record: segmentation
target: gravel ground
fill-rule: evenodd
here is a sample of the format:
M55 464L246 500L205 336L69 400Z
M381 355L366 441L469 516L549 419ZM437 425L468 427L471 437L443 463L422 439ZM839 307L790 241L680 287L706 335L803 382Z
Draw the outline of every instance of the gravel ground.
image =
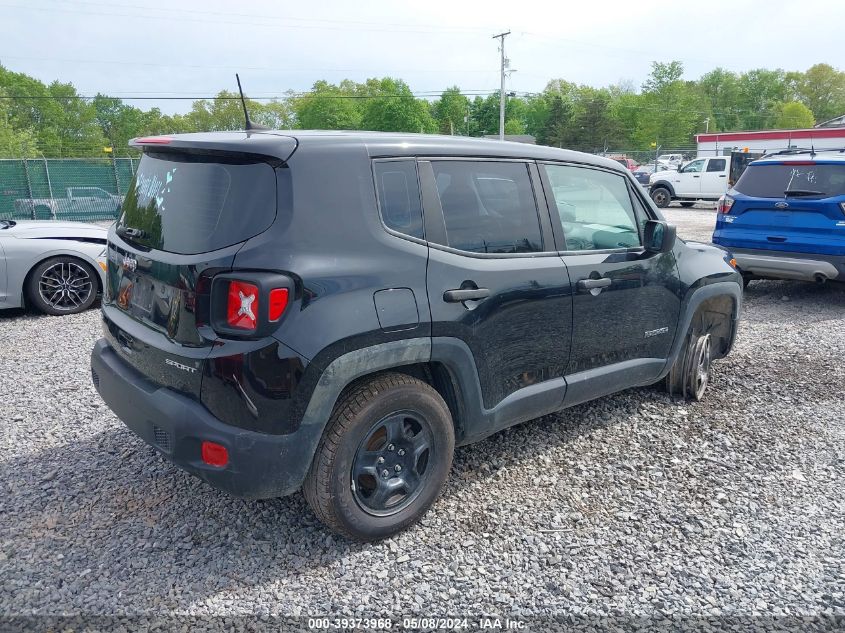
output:
M316 522L300 495L261 503L232 499L174 467L126 430L101 402L90 384L87 354L100 332L98 311L61 319L14 313L1 316L0 365L0 614L323 614L415 616L500 614L526 618L551 615L788 616L845 613L845 456L845 326L844 286L758 281L748 288L739 339L732 356L714 365L714 381L703 403L679 405L652 388L634 389L508 430L478 444L458 449L448 487L421 524L386 542L362 546L336 539ZM713 209L670 209L666 212L684 237L707 240L713 221Z

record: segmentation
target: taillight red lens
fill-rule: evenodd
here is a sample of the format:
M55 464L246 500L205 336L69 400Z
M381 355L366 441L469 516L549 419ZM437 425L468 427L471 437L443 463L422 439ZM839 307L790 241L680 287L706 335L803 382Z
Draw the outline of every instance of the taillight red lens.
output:
M730 196L724 195L719 199L718 208L719 213L723 214L727 214L730 210L734 203L734 199Z
M259 291L256 285L240 281L232 280L229 284L227 306L227 325L231 327L246 330L255 330L257 326L257 318L259 307Z
M203 462L209 465L217 467L225 467L228 463L229 459L226 447L214 442L208 441L203 441L201 445L201 458Z
M281 317L285 310L288 302L289 292L287 288L278 288L270 291L269 296L268 319L272 322L278 321Z

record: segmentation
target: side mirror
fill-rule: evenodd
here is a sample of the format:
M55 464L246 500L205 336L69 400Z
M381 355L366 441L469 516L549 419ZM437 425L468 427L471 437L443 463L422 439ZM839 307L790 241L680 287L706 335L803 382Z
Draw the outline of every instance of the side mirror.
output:
M645 223L644 232L644 245L646 252L653 253L667 253L673 249L676 239L676 227L664 221L654 220L649 220Z

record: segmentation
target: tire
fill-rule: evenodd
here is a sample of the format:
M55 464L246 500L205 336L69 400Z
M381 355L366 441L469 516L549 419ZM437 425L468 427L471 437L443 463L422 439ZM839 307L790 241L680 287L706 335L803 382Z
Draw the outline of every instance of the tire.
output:
M664 388L670 395L684 400L701 401L709 384L712 358L712 338L710 333L705 333L694 327L689 333L682 349L665 379Z
M670 203L672 198L669 190L664 187L657 187L650 192L650 195L655 204L659 208L666 208Z
M682 201L681 200L680 205L685 208L689 208L694 206L695 202L691 201Z
M454 451L454 427L448 407L439 394L427 384L415 378L399 373L385 373L365 380L350 388L337 403L319 444L303 486L304 497L317 517L332 530L350 539L365 541L383 539L409 527L421 518L438 496L448 476Z
M98 288L97 274L91 266L77 258L69 256L58 256L43 261L30 272L26 285L26 291L30 304L42 313L55 316L79 313L91 307L96 299Z
M33 213L33 219L42 220L49 220L54 218L52 211L49 206L43 205L39 205L34 208Z

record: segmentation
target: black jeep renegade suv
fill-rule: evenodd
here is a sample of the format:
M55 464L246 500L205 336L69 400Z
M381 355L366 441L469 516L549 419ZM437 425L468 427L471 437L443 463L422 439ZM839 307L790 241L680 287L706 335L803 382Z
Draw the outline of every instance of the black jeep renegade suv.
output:
M741 278L723 249L679 240L628 172L613 160L564 150L465 138L369 133L252 131L135 139L144 154L108 245L108 282L102 304L104 336L92 351L92 379L103 399L133 431L177 464L211 484L239 496L257 498L286 495L301 488L315 513L334 530L358 539L379 539L411 525L430 507L448 475L455 445L471 443L509 426L630 387L661 382L680 397L699 399L707 385L711 360L725 356L733 345L741 301Z

